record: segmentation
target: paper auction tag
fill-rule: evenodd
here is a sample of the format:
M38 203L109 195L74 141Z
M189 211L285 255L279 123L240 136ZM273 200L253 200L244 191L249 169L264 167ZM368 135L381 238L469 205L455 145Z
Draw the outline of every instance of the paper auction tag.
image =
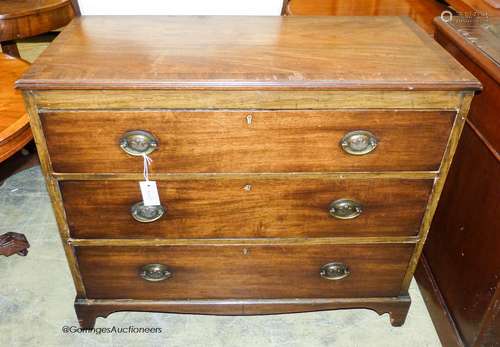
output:
M151 181L147 180L149 181L141 181L139 182L140 188L142 194L143 202L144 206L151 206L160 205L160 201L156 183L155 181Z

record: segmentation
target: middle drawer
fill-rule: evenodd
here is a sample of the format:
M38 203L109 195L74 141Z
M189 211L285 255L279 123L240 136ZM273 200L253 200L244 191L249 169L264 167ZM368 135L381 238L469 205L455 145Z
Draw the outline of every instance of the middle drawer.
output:
M157 181L160 198L165 211L159 219L151 222L140 222L132 217L132 206L142 200L137 181L110 180L106 181L61 181L60 186L71 234L75 238L248 238L287 237L356 237L379 236L415 236L418 232L432 186L433 180L301 178L290 176L290 178L218 178L191 180L177 179ZM135 208L135 217L144 217L150 220L159 216Z

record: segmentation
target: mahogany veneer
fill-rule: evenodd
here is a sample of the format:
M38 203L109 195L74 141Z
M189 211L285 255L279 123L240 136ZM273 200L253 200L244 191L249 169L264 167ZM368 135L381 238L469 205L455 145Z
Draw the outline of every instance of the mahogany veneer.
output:
M137 128L158 133L157 139L162 150L150 154L155 164L150 172L182 173L189 172L286 172L382 171L395 169L409 171L438 170L454 118L454 112L390 111L363 110L323 111L235 111L190 112L186 111L138 112L121 111L107 112L86 111L70 112L41 112L41 119L55 172L139 172L142 168L142 161L130 162L129 158L116 144L126 131ZM364 128L383 140L371 156L359 157L345 153L338 145L343 136L361 122ZM87 133L97 134L111 122L113 126L97 148L92 140L88 142ZM246 123L247 114L252 117L251 125ZM387 122L381 123L379 118L384 118Z
M73 21L17 84L23 89L56 217L77 291L75 307L82 328L93 327L96 318L123 310L216 314L268 314L344 308L366 308L390 315L393 326L403 325L410 303L408 290L473 94L481 85L408 18L390 17L83 17ZM131 145L138 154L147 149L152 160L150 178L157 181L162 207L137 208L144 158L125 153ZM124 36L123 28L135 27Z
M79 11L76 0L74 2L70 0L2 0L0 3L0 42L3 52L12 56L19 57L19 53L15 40L34 36L60 28L67 24Z
M24 106L22 96L20 91L15 89L15 82L28 67L28 63L22 60L0 53L0 84L2 87L0 90L0 163L7 159L23 148L33 137L31 132L27 115ZM26 256L29 245L24 235L10 232L0 236L0 254L9 256L15 253Z
M499 346L500 340L500 221L497 214L500 209L500 121L499 117L500 103L500 43L498 32L490 31L500 27L500 17L491 17L486 21L482 18L471 19L455 18L450 24L436 19L436 39L482 82L484 89L473 101L464 131L430 231L417 278L441 341L447 346ZM474 37L474 44L469 38Z
M147 223L139 226L130 214L130 206L142 199L136 181L64 181L60 183L61 192L65 202L65 210L71 233L76 238L220 238L282 237L417 236L432 185L432 180L371 179L299 178L284 177L280 179L247 177L243 178L234 178L194 180L162 180L158 182L159 195L166 199L167 215L155 223ZM347 220L333 219L329 213L330 202L347 196L363 204L364 212L359 218Z
M242 299L319 298L398 296L401 282L414 246L413 244L390 245L289 245L276 243L264 245L239 245L217 246L208 245L145 247L78 247L76 253L89 297L99 299L229 299L238 298ZM138 277L136 272L144 263L167 263L172 274L172 279L151 284ZM328 281L318 276L317 269L330 261L333 254L337 260L350 264L351 275L344 280Z
M315 15L354 16L408 16L427 32L432 34L434 30L432 23L433 18L439 15L443 11L447 9L445 2L434 0L331 0L288 0L285 13L288 15L304 15L308 16ZM460 2L463 0L452 0L452 2ZM478 2L484 0L469 0Z
M24 147L32 138L28 117L25 110L21 92L15 89L15 82L27 69L29 64L22 60L13 58L4 54L0 54L0 84L2 87L0 90L0 163Z
M500 14L500 2L497 0L448 0L447 2L455 9L462 14L470 14L476 13L476 15L483 14L494 17L498 17Z

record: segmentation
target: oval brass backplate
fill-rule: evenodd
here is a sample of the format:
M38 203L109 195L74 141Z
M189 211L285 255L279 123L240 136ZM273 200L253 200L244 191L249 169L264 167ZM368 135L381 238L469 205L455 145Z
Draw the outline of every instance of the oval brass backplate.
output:
M148 223L153 222L159 219L163 216L166 211L164 207L160 205L148 206L144 206L143 201L136 203L131 207L131 214L134 219L139 222L144 223Z
M331 203L329 208L329 212L332 217L339 219L352 219L358 217L363 211L362 205L358 202L353 200L345 199L340 199Z
M347 153L353 155L364 155L369 153L373 151L377 147L378 143L377 139L371 132L363 130L358 130L347 133L340 142L341 148Z
M144 154L149 154L155 150L158 146L158 142L156 138L150 133L146 131L140 130L134 130L126 133L122 136L119 143L121 148L127 153L134 156L140 156Z
M333 262L323 265L320 269L320 276L325 279L330 280L339 280L347 277L351 274L348 268L344 263L338 262Z
M172 273L165 264L148 264L143 266L142 266L139 272L140 277L148 281L155 282L162 281L171 277L172 277Z

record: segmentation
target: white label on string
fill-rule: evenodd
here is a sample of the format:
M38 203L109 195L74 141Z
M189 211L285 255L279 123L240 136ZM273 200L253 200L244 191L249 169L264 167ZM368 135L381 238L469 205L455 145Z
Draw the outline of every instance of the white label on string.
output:
M139 182L141 192L144 206L153 206L160 205L160 201L156 183L155 181L150 181L148 175L149 177L149 166L152 162L152 159L148 157L145 153L142 154L144 161L144 168L143 172L145 181Z
M141 181L139 182L140 188L142 194L143 202L144 206L151 206L160 205L160 201L156 183L155 181L151 181L147 180L149 181Z

